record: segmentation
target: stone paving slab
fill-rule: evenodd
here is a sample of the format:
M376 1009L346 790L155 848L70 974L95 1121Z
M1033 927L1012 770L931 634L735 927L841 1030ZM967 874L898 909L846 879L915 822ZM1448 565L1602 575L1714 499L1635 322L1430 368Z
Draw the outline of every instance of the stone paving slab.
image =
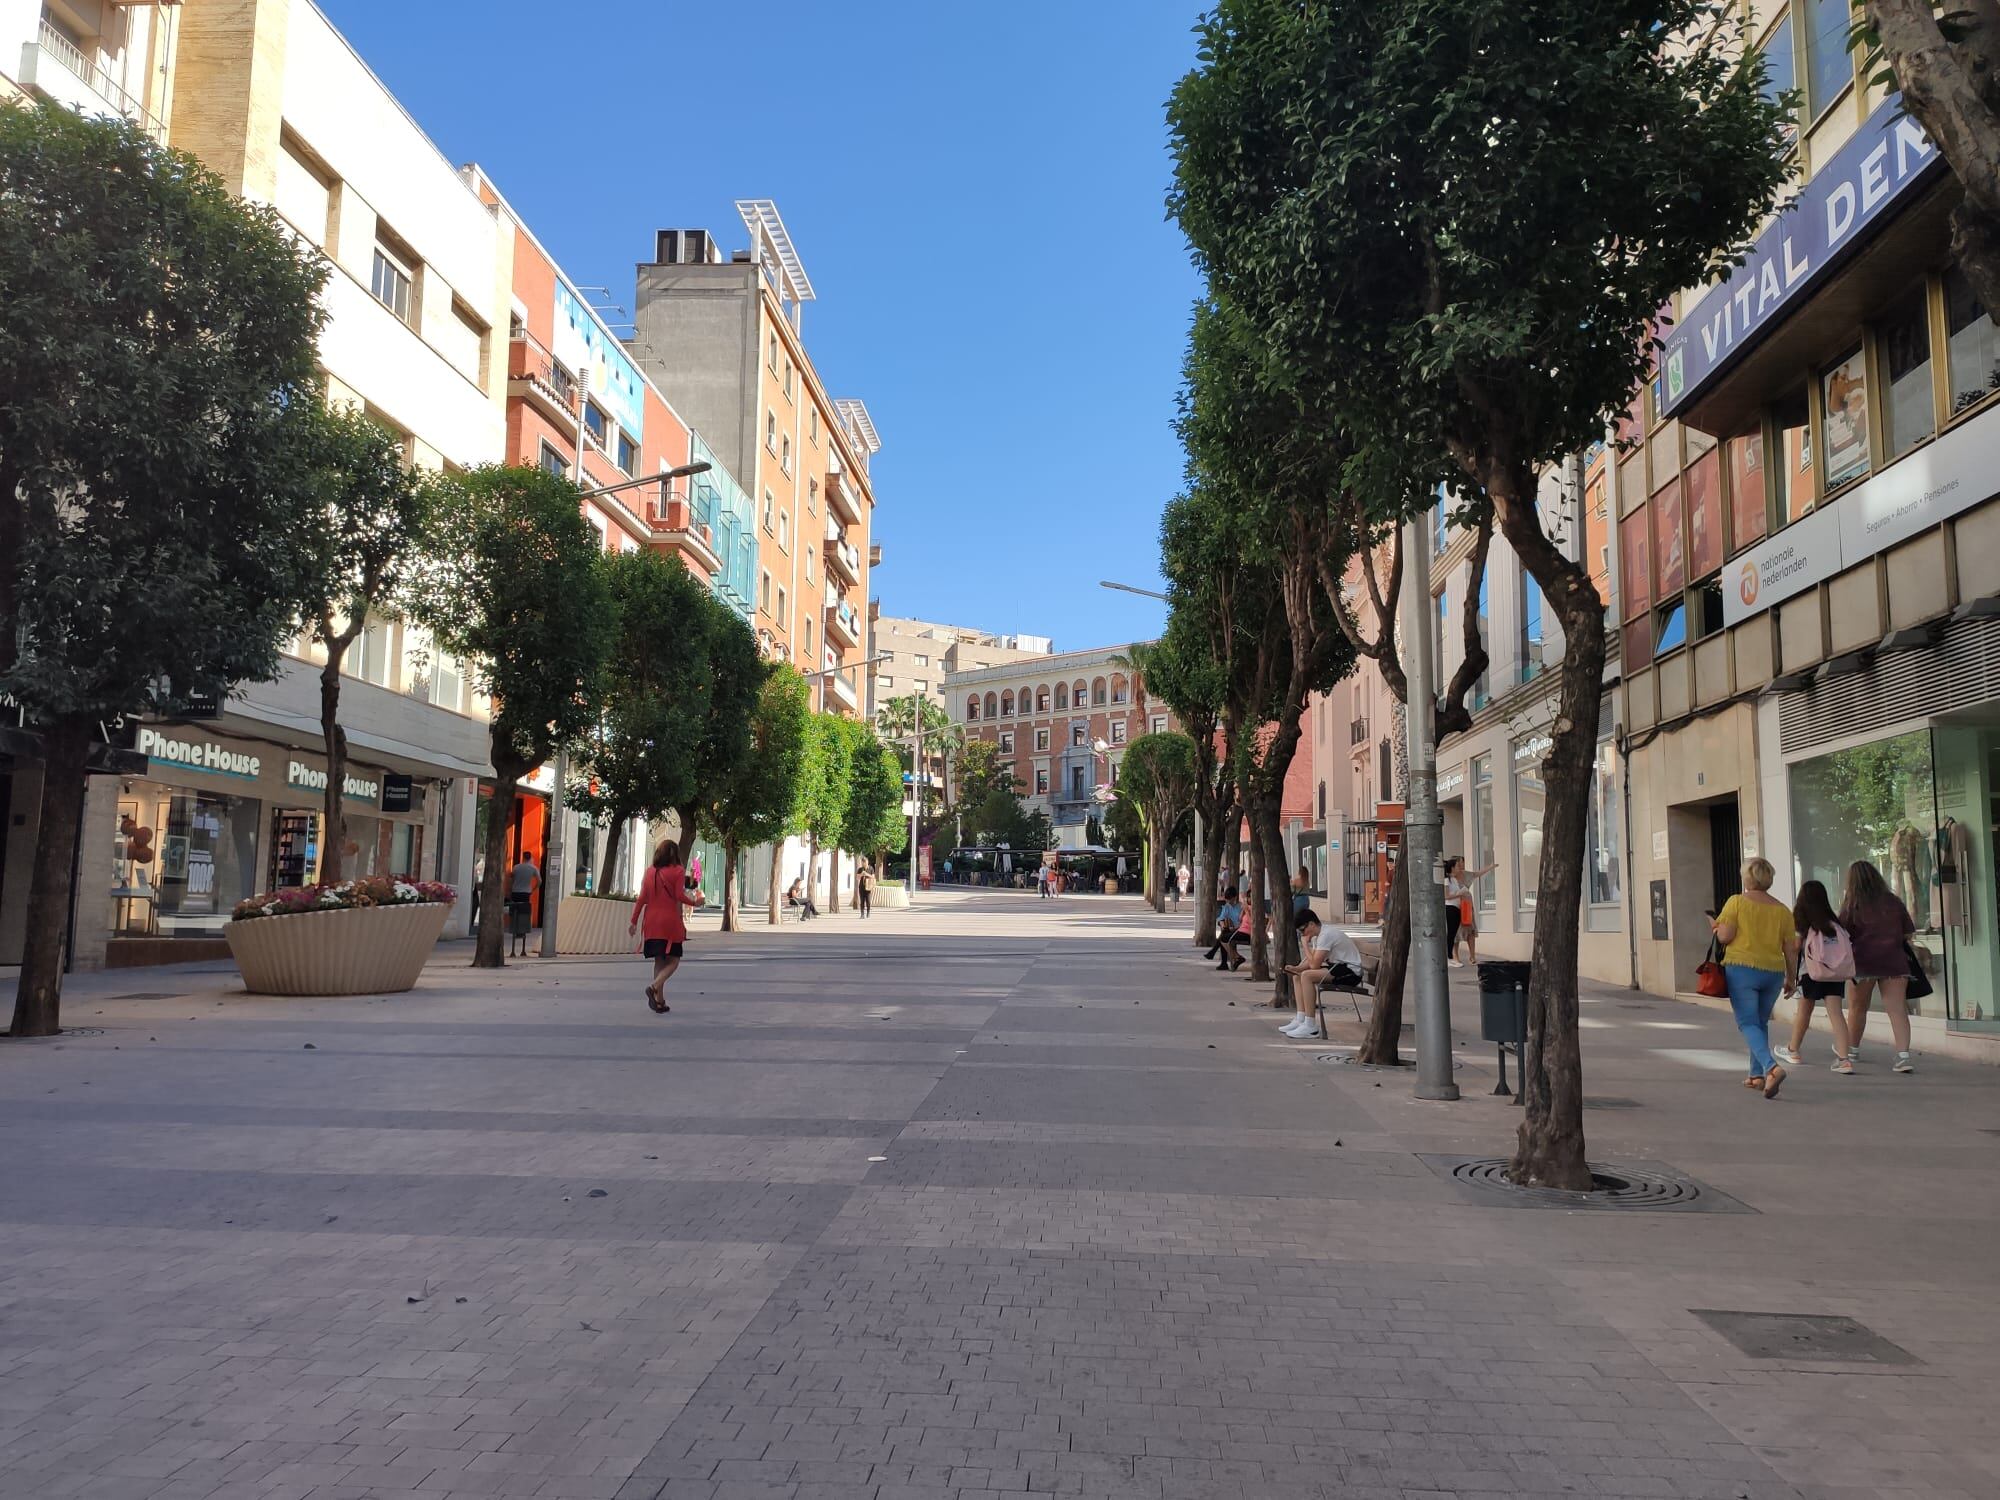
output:
M947 893L905 911L719 936L700 923L667 1019L642 1011L636 960L531 962L478 974L447 944L408 997L289 1001L248 997L216 966L80 978L68 1014L106 1034L0 1047L0 1500L443 1500L490 1494L562 1500L897 1500L902 1497L1704 1496L1807 1500L2000 1495L2000 1440L1985 1413L2000 1376L1989 1240L2000 1224L2000 1075L1925 1057L1915 1078L1802 1070L1776 1105L1746 1095L1733 1030L1715 1013L1607 989L1583 996L1594 1155L1668 1162L1753 1209L1730 1217L1502 1211L1468 1205L1419 1154L1505 1155L1516 1114L1494 1097L1491 1050L1460 1034L1458 1104L1415 1102L1408 1073L1317 1063L1356 1035L1350 1012L1325 1044L1286 1044L1258 986L1212 973L1173 920L1125 901ZM1848 1317L1911 1353L1906 1368L1750 1357L1712 1330L1697 1308Z

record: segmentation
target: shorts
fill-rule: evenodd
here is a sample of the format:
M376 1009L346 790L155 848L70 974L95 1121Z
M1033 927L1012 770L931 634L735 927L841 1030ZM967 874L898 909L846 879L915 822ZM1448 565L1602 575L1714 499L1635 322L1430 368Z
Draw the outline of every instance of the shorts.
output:
M684 952L684 943L680 941L670 942L664 939L648 939L644 941L643 952L644 956L650 959L681 958Z
M1802 993L1808 1001L1816 1002L1842 998L1845 992L1846 980L1820 980L1801 975L1800 984Z

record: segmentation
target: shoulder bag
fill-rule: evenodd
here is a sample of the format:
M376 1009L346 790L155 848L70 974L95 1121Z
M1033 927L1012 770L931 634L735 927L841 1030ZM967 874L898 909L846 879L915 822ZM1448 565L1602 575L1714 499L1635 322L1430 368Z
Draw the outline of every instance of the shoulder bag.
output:
M1723 952L1719 939L1712 936L1707 958L1696 969L1696 992L1703 996L1713 998L1727 998L1729 993L1727 979L1722 963Z

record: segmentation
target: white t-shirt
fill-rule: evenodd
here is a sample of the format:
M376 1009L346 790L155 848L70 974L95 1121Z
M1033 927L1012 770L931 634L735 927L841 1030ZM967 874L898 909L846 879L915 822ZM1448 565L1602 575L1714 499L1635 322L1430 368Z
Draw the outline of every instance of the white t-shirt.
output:
M1336 964L1345 964L1357 970L1363 968L1363 957L1358 947L1347 933L1329 924L1323 923L1309 944L1308 967L1331 967Z
M1445 899L1448 904L1458 903L1467 893L1467 886L1456 876L1448 876L1445 882Z

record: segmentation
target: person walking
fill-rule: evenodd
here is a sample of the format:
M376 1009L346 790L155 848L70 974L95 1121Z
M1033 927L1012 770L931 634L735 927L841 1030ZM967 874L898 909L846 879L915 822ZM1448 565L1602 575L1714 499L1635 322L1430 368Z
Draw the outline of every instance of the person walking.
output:
M524 850L520 859L508 873L508 902L511 938L509 956L527 956L527 934L530 927L535 892L541 881L541 873L530 851Z
M1793 910L1794 927L1801 944L1799 984L1801 995L1795 1002L1790 1046L1772 1049L1783 1064L1798 1066L1816 1004L1825 1003L1835 1056L1834 1073L1853 1075L1849 1035L1842 1004L1847 982L1856 971L1850 934L1836 917L1824 884L1816 880L1803 883Z
M875 876L872 867L865 863L858 867L856 875L856 893L860 918L869 918L872 914L872 894L874 887Z
M1166 893L1173 912L1177 914L1182 893L1182 883L1178 872L1169 864L1165 877Z
M1776 1099L1787 1073L1769 1050L1769 1025L1779 993L1796 987L1799 942L1791 911L1768 893L1776 872L1770 861L1757 856L1745 862L1740 873L1744 890L1728 899L1714 920L1712 932L1723 949L1723 965L1732 1012L1749 1051L1751 1070L1745 1086L1760 1089L1767 1099Z
M1036 886L1039 899L1049 899L1049 871L1046 865L1038 865L1036 872Z
M1896 1053L1893 1072L1914 1073L1907 996L1913 961L1907 942L1916 929L1906 905L1888 886L1877 868L1867 861L1857 861L1848 868L1838 919L1852 937L1854 976L1847 984L1850 1057L1858 1064L1872 996L1878 992L1888 1014Z
M1447 860L1445 889L1447 932L1447 954L1449 966L1453 968L1467 967L1457 960L1457 945L1460 938L1464 939L1468 964L1477 964L1476 945L1477 930L1474 915L1474 893L1477 881L1498 868L1494 863L1477 870L1468 870L1463 856L1454 856Z
M662 839L642 880L628 926L628 935L637 933L644 921L644 955L655 963L653 979L645 988L648 1005L655 1013L664 1014L671 1009L664 996L664 986L681 962L687 935L683 907L699 907L704 901L698 888L689 889L677 840Z

